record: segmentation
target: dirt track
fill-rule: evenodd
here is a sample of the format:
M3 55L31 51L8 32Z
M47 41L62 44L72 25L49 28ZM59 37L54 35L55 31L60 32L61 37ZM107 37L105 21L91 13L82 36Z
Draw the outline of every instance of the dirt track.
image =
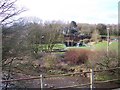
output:
M53 87L54 88L59 88L71 86L75 85L79 85L82 84L89 83L89 79L87 78L82 77L78 76L67 76L63 77L55 77L47 78L43 79L44 87L47 88ZM40 88L40 80L34 80L33 82L35 83L30 85L32 89L33 88Z
M79 85L78 86L82 84L86 84L90 82L88 78L83 77L79 76L67 76L63 77L58 77L46 78L43 80L44 86L44 88L65 88L70 86L70 87L75 85ZM95 88L99 88L103 88L107 90L111 90L111 88L116 88L120 87L120 84L117 84L113 82L109 82L109 83L95 84L94 85ZM40 80L34 80L33 82L35 83L31 85L31 88L40 88ZM78 88L89 88L89 85L80 87ZM94 89L96 90L98 89ZM108 88L110 89L107 89Z

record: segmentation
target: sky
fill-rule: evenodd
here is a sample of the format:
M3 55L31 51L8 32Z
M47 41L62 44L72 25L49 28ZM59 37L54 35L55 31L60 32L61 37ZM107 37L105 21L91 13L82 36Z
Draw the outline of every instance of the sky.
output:
M112 24L117 24L118 22L118 4L119 0L18 0L17 2L17 6L22 7L24 7L28 9L27 11L19 15L19 17L37 17L43 20L44 21L48 20L46 21L60 20L66 22L75 21L81 23L86 23L95 24L99 23Z

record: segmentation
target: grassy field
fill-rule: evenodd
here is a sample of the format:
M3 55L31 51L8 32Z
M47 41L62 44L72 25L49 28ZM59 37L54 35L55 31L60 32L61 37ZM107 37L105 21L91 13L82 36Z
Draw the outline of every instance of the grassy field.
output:
M74 47L76 46L72 47L67 47L63 44L55 44L57 45L53 48L58 49L67 49L76 48L80 49L81 48L95 50L99 50L104 49L105 50L106 49L107 51L107 42L105 40L104 42L100 42L96 44L94 44L90 46L86 46ZM116 41L113 42L109 44L109 49L112 50L118 50L118 42L114 42Z
M107 42L105 40L104 42L100 42L96 44L95 44L91 47L94 47L95 50L107 49ZM118 50L118 42L113 42L109 44L109 49L112 50Z
M67 47L63 44L55 44L54 48L52 49L65 49Z
M80 49L80 48L84 49L95 50L100 50L104 49L105 50L106 49L107 51L107 41L102 41L104 42L101 42L94 44L90 46L85 46L75 47L77 46L71 47L67 47L63 44L54 44L56 45L52 48L54 49L65 50L77 48ZM109 44L109 49L112 50L118 50L118 42L115 41ZM47 47L44 45L40 45L39 47L39 51L40 49L44 49Z

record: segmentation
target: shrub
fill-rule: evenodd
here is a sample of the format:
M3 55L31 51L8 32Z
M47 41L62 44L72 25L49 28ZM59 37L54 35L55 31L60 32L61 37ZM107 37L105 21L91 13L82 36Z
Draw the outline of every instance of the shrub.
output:
M90 40L89 39L85 39L82 41L86 44L90 42Z
M64 71L58 70L50 70L46 73L51 74L53 75L54 74L64 74Z
M99 39L98 42L102 42L102 39Z
M46 68L55 68L57 63L57 56L56 56L52 54L47 54L49 55L46 55L43 57L44 65Z
M99 50L101 51L97 51L93 53L89 54L89 55L88 59L90 64L95 67L104 68L113 68L117 66L118 64L118 56L117 52L113 50L114 51L109 51L107 54L107 51L103 50ZM108 55L109 55L109 56L108 57Z
M88 56L90 52L91 54L91 51L86 49L72 49L68 50L65 54L65 58L64 58L68 63L69 64L73 65L71 64L76 65L87 63L85 62L88 60Z
M92 39L90 39L90 42L94 42L94 40Z
M76 66L71 67L69 71L80 72L81 70L81 69L80 65L76 65Z
M106 69L115 68L119 66L119 63L120 59L118 57L118 52L117 52L113 50L109 50L108 54L106 50L99 50L101 51L97 51L93 53L92 52L90 56L89 54L88 60L89 62L89 66L94 68L94 70ZM100 73L96 73L96 79L99 80L103 80L114 79L118 77L119 75L120 77L119 69L114 69L114 70L99 72Z

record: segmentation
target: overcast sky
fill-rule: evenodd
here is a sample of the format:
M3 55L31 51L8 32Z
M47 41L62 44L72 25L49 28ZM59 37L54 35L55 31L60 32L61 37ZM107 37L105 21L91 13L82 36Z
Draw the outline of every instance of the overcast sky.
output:
M118 22L118 1L120 0L18 0L17 4L20 6L23 6L29 9L25 12L20 15L21 16L33 16L38 17L44 21L47 20L51 20L49 21L56 20L69 21L69 22L73 20L80 23L94 23L94 24L98 23L113 24L117 24Z

